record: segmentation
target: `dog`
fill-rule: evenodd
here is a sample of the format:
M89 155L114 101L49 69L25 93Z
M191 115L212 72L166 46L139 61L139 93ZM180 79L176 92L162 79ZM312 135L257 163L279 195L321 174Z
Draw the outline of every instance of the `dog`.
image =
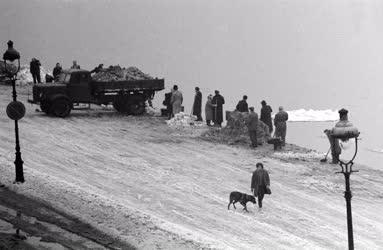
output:
M252 195L247 195L247 194L235 191L230 193L228 208L228 210L230 209L230 205L233 204L234 209L236 209L235 204L235 203L239 202L244 208L242 209L247 212L248 212L247 208L246 206L247 202L251 202L256 205L256 201L254 196Z

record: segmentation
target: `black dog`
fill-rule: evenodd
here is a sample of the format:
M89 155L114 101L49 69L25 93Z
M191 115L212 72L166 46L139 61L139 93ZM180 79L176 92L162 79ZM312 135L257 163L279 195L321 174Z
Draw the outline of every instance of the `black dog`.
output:
M242 209L245 210L247 213L248 211L246 206L247 202L251 202L256 205L256 201L254 196L252 195L247 195L247 194L235 191L230 193L228 208L228 210L230 209L230 205L233 204L233 206L236 210L235 203L239 202L244 208Z

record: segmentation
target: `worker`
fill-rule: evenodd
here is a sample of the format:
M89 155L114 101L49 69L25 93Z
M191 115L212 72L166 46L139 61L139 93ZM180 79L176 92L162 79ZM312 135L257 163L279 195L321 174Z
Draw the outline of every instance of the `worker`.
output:
M183 97L182 93L178 90L178 86L176 85L174 85L172 94L171 99L172 109L173 117L176 114L181 112L182 110Z
M249 112L248 107L247 99L248 99L247 95L244 95L242 100L239 101L236 107L236 110L240 112Z
M223 118L223 106L225 103L224 97L222 96L218 90L215 90L215 95L213 98L212 102L214 106L213 120L215 126L220 127L222 126Z
M282 141L282 146L285 146L285 141L287 129L287 125L286 123L288 119L288 113L283 110L285 109L281 106L280 108L279 106L279 111L275 116L274 120L275 130L275 137L277 137L281 139Z
M211 121L213 120L214 116L213 117L214 110L214 106L212 102L213 97L210 93L208 97L207 96L207 101L205 105L205 117L207 126L211 126Z
M99 64L99 65L89 72L92 74L95 73L100 73L98 72L102 71L103 67L103 64Z
M173 115L172 112L172 107L171 100L173 89L171 89L170 92L166 93L165 94L165 99L162 104L166 106L166 110L169 121L171 119Z
M257 163L256 165L256 169L253 173L251 181L251 192L255 195L253 196L258 197L258 203L259 209L261 209L263 204L262 203L265 194L271 194L270 185L270 178L268 172L269 171L264 170L264 167L262 163Z
M258 114L254 112L254 107L250 107L250 112L248 117L246 121L246 123L248 130L251 142L251 146L252 148L256 148L258 146L257 139L258 120Z
M202 94L199 88L200 87L195 87L195 96L193 106L193 116L194 114L197 118L197 121L201 121L203 120L201 115L202 109Z
M78 65L76 60L73 61L73 66L72 64L71 69L80 69L80 65Z
M272 117L272 108L268 105L267 104L265 100L264 99L261 103L262 107L261 109L260 120L266 124L269 128L269 133L271 134L273 132Z
M39 83L41 83L40 68L41 64L40 61L33 57L30 63L30 71L32 75L33 81L34 84Z
M332 134L332 130L327 129L323 132L325 133L329 140L331 150L332 158L332 163L334 164L338 164L339 160L339 156L342 152L341 147L339 141L339 139L335 138ZM339 120L336 124L335 127L345 127L350 125L350 123L348 120L348 110L344 109L342 109L338 111L339 115Z
M61 63L56 63L56 65L54 69L53 70L53 77L55 82L57 82L59 79L59 77L62 72L62 68L60 64Z

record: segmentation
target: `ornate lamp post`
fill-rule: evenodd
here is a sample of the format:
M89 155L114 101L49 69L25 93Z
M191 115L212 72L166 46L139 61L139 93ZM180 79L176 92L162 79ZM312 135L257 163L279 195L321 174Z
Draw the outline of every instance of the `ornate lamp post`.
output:
M358 172L357 170L353 170L354 160L357 154L358 148L358 139L360 132L357 131L359 130L347 121L347 116L345 122L349 123L344 127L335 127L333 130L332 136L337 139L344 141L355 139L355 152L350 160L346 161L339 159L339 164L341 168L341 171L335 173L343 174L345 178L345 190L344 195L346 202L347 217L348 237L348 242L349 250L354 250L353 232L352 215L351 205L351 201L352 195L350 187L350 175L354 172Z
M3 54L4 65L6 74L12 82L12 86L13 90L12 93L13 97L13 101L9 103L6 110L7 114L10 119L14 120L15 124L15 141L16 147L15 145L16 154L15 152L16 157L14 163L15 164L16 176L15 183L24 183L23 165L23 161L21 157L19 138L18 120L20 120L25 114L25 107L22 102L17 101L16 84L16 76L20 69L20 54L13 48L13 44L12 40L7 42L8 47L7 51ZM17 59L17 65L12 64ZM10 64L6 65L9 60Z

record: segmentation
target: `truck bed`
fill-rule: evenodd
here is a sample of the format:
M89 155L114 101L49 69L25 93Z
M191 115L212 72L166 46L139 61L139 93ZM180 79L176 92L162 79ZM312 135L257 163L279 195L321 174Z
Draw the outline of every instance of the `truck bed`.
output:
M111 81L107 82L95 81L89 82L90 86L94 93L107 92L129 91L134 91L136 90L141 91L150 90L155 91L159 91L164 89L164 79L151 79L149 80L138 80L116 81Z

